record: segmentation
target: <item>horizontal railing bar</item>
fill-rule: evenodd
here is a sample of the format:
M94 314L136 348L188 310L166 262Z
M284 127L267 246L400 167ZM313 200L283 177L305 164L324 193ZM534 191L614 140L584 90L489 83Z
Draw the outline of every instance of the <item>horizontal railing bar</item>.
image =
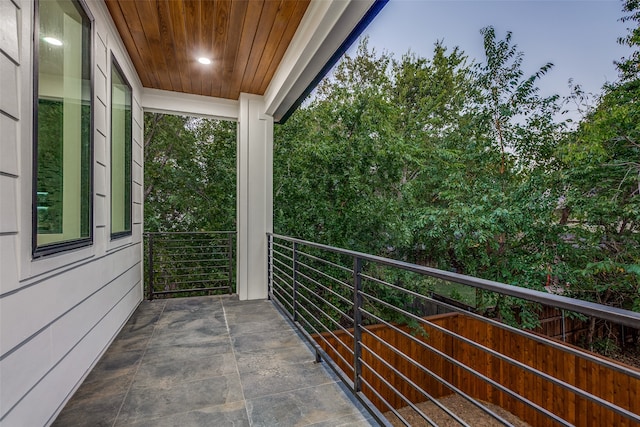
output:
M159 249L155 256L161 258L180 258L198 256L205 256L208 258L229 258L229 251L213 251L209 250L210 248L164 248L156 248L154 244L154 249ZM174 249L192 249L190 250L176 250Z
M201 239L167 240L154 240L153 244L161 249L229 249L229 241L228 237L223 239Z
M293 248L276 242L273 242L273 248L277 247L288 250L288 251L293 252ZM275 251L276 253L278 252L274 249L274 253Z
M177 249L200 248L228 248L228 238L214 239L216 238L200 239L176 239L158 240L157 237L154 241L154 245L162 249ZM187 243L191 245L184 245Z
M280 294L280 289L278 288L272 288L272 292L275 295L277 300L281 302L284 302L289 308L292 312L293 305L283 298L277 297L277 294ZM288 314L290 312L286 310L285 310ZM273 292L274 290L275 292L275 293ZM291 315L288 316L291 317Z
M292 266L286 263L279 258L278 257L274 257L274 261L275 261L284 266L292 270ZM293 258L285 255L280 254L282 256L281 257L293 262ZM275 254L279 254L276 252Z
M394 330L420 346L428 349L453 364L488 383L505 393L518 400L524 404L537 410L546 416L563 425L568 426L572 426L561 418L546 409L527 399L521 396L515 392L487 376L477 371L425 342L418 339L387 322L375 315L369 313L369 315L388 327Z
M306 253L303 251L299 250L299 254L304 256L318 261L323 263L337 268L352 274L352 269L341 265L310 254Z
M206 265L206 263L210 263L215 261L217 260L209 259L183 260L179 259L177 260L173 259L175 260L154 260L154 264L167 264L174 265L172 264L197 263L202 263ZM222 260L223 259L218 259L218 261Z
M291 261L293 261L293 257L294 256L285 254L276 250L273 251L274 259L281 261L279 262L284 262L280 259L282 258Z
M274 286L278 288L281 292L284 292L287 298L292 300L293 299L291 294L292 286L286 283L287 282L279 283L276 281L274 281ZM282 280L282 279L276 276L273 277L277 279L278 280Z
M367 296L392 309L414 319L420 323L427 324L437 330L445 334L453 337L465 343L497 358L505 361L528 372L544 379L573 393L592 401L617 413L635 421L640 421L640 416L577 387L557 379L551 375L536 369L517 360L503 354L436 324L392 305L373 296L363 292L362 294ZM359 310L368 315L375 316L362 308Z
M197 283L213 283L222 282L226 282L229 280L226 278L222 279L214 279L206 280L184 281L179 281L175 282L171 281L166 281L165 279L164 283L172 283L177 285L181 285ZM158 282L158 280L162 280L164 278L162 277L158 278L156 278L156 284L158 285L162 285L163 283L162 281Z
M361 274L361 276L392 288L423 300L429 302L483 322L487 323L504 330L508 331L554 348L586 359L599 365L607 367L616 371L630 376L634 378L640 379L640 371L632 369L620 364L614 362L580 350L556 341L547 337L532 333L528 331L519 329L504 323L482 316L478 314L432 298L414 291L397 286L397 285L374 278L365 274Z
M437 375L432 371L423 366L409 356L375 334L363 327L363 331L390 350L445 386L462 396L466 400L500 422L505 425L511 425L501 417L477 401L457 387ZM363 348L366 348L373 356L384 364L390 369L399 375L413 387L421 392L426 393L422 388L395 368L366 345L362 343ZM438 401L437 407L441 405Z
M320 337L327 345L332 347L337 356L341 359L346 366L348 366L353 373L353 368L345 358L340 354L336 348L334 348L322 334L324 333L328 333L348 351L353 356L353 351L334 334L332 330L326 329L322 332L318 331L318 329L312 325L310 321L303 315L299 311L299 315L298 319L302 319L309 328L313 330L314 334ZM303 310L308 314L314 319L316 318L304 307L299 307ZM317 322L321 324L321 322Z
M413 264L382 257L334 247L271 233L267 233L272 237L286 241L345 255L359 258L368 261L449 281L503 294L549 305L597 317L630 327L637 327L640 323L640 313L590 302L548 293L526 288L509 285L502 283L423 266Z
M155 270L154 272L157 278L161 278L160 279L169 277L170 278L191 277L208 276L213 275L226 274L226 271L222 272L218 271L214 272L199 272L188 274L173 274L163 273L160 271ZM229 278L225 278L226 281Z
M153 291L153 294L156 295L171 294L187 292L200 292L220 290L227 290L231 288L228 286L222 286L220 287L195 288L183 289L179 290L159 291Z
M286 301L291 310L292 314L293 312L293 299L291 294L289 290L285 288L276 282L274 282L273 291L274 289L274 297L280 298L285 301Z
M297 293L298 298L302 298L310 304L325 316L325 317L339 328L347 333L340 323L336 321L327 313L312 302L304 295L301 293ZM336 308L330 303L320 297L320 299L333 308L339 313L350 319L349 317L340 310ZM310 292L310 290L300 283L298 285ZM301 308L306 309L303 305ZM315 315L311 317L316 318Z
M218 234L232 234L234 235L238 233L235 231L190 231L186 232L144 232L143 235L155 235L153 236L160 235L205 235L209 234L213 235Z
M274 265L274 275L276 271L281 273L289 279L290 279L292 283L293 279L287 272L286 272L282 270L278 267ZM288 282L289 288L292 288L292 284L291 286ZM278 278L281 278L279 279L284 281L285 280L281 277Z
M404 374L393 367L369 348L362 343L363 347L367 349L370 353L384 365L400 376L404 380L408 382L414 389L418 391L431 402L459 423L467 427L471 427L469 424L452 412L445 406L432 396L408 378ZM429 422L431 419L414 404L411 400L395 387L367 363L364 359L360 358L360 362L370 370L376 377L387 385L394 393L397 396L405 402L425 420ZM504 424L508 426L510 424Z
M304 263L300 261L297 261L299 266L303 266L317 273L322 275L324 277L333 281L342 286L346 288L352 292L353 290L353 286L352 286L347 283L343 282L337 278L336 278L321 271ZM352 302L345 298L346 301L352 303Z
M288 298L292 298L292 297L289 291L292 289L292 286L285 280L280 277L274 272L273 277L275 280L273 281L273 285L276 286L282 290L288 292L287 295Z
M360 381L367 386L368 389L381 401L386 405L390 412L392 412L406 427L411 427L411 424L387 401L365 378L361 377ZM435 427L439 427L436 424Z
M298 275L307 279L318 286L334 295L340 299L348 304L353 305L353 302L334 291L330 288L324 285L312 278L308 276L300 271L297 272Z

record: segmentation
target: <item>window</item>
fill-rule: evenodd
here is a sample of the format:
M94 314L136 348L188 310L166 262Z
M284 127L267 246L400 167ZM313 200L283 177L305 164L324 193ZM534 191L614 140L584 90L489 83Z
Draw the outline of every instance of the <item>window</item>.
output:
M33 238L33 254L37 256L86 245L91 243L92 179L92 143L91 44L91 22L87 14L78 2L70 0L56 0L37 2L34 71L34 133Z
M131 191L132 181L131 174L132 126L132 91L123 74L112 56L111 87L111 237L115 238L131 234Z

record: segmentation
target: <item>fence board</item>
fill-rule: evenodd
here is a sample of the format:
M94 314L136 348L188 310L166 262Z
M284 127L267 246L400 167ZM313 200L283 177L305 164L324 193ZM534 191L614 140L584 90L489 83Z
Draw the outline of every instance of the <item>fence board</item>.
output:
M560 349L556 349L515 333L471 317L459 314L446 314L425 318L429 321L575 386L637 414L640 409L639 397L640 380ZM612 425L639 426L627 419L550 382L448 335L427 325L423 328L427 336L415 335L419 339L547 409L569 422L579 426ZM367 332L363 333L363 343L437 399L453 392L378 342L372 335L380 338L436 374L475 398L499 405L530 424L538 426L557 425L552 420L535 410L489 385L479 378L447 361L384 325L366 326ZM368 351L363 351L363 359L415 404L421 402L426 398L391 370L376 360ZM367 369L363 369L363 377L396 409L406 406L402 399L380 381ZM354 356L342 350L335 338L328 334L323 334L327 342L315 337L320 346L331 356L338 350L351 364ZM365 393L382 412L389 409L366 388ZM342 331L336 331L335 336L352 347L351 338ZM411 329L405 326L398 328L411 334ZM334 358L343 371L344 363ZM352 370L344 370L348 375L352 375Z

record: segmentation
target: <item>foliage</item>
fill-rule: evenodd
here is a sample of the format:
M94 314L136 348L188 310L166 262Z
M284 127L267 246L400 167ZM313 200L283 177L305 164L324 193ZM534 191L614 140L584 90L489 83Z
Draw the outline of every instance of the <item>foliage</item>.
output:
M345 56L332 77L322 83L315 97L276 130L274 161L275 203L275 226L277 232L334 245L397 258L534 289L557 288L570 295L621 307L639 310L638 271L639 166L638 160L638 79L629 77L617 84L605 87L595 106L582 104L587 98L576 84L572 99L540 96L537 84L554 66L547 62L530 75L524 74L524 54L517 49L510 32L501 40L491 26L482 30L486 56L484 62L471 63L462 51L436 44L429 59L408 53L398 60L386 53L378 54L363 41L354 57ZM536 328L540 306L511 298L485 295L478 303L509 323ZM562 117L562 108L573 101L583 113L583 120L575 127ZM626 12L638 11L634 1L625 2ZM634 38L627 38L626 43L638 45Z
M144 191L145 207L145 231L162 231L235 230L235 225L236 123L190 117L145 113L145 187Z

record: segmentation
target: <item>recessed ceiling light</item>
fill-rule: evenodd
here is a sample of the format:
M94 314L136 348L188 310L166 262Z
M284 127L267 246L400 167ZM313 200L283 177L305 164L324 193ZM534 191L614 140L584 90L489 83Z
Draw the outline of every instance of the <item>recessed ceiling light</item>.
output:
M206 65L208 65L212 63L212 61L208 58L204 57L200 57L197 59L199 63Z
M61 46L64 44L60 40L53 37L43 37L43 40L48 43L55 46Z

